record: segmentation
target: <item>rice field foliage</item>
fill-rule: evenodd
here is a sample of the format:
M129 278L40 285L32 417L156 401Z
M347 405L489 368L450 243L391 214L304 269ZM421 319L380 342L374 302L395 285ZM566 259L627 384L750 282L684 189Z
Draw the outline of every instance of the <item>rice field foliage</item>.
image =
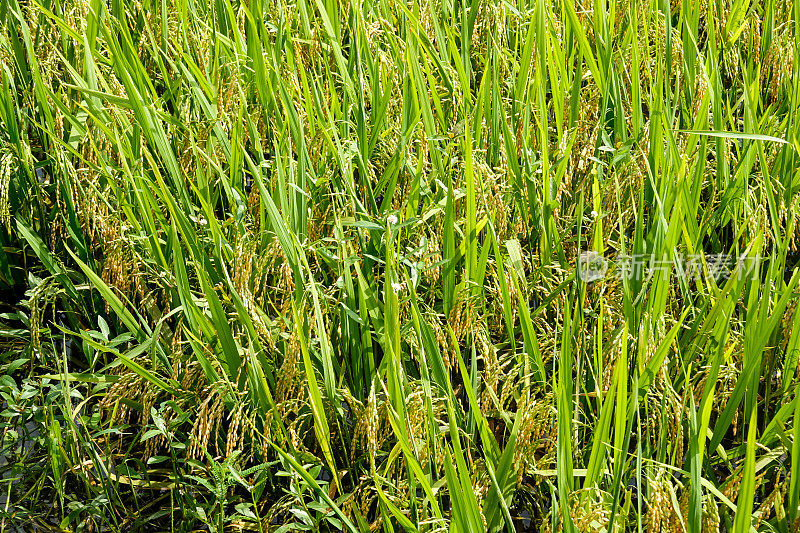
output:
M798 191L800 187L800 3L781 0L503 0L347 0L245 1L0 0L0 436L0 530L5 531L509 531L788 532L800 529L800 443ZM626 276L625 258L656 258L661 267ZM601 261L597 280L580 273L584 256ZM723 272L719 259L743 259Z

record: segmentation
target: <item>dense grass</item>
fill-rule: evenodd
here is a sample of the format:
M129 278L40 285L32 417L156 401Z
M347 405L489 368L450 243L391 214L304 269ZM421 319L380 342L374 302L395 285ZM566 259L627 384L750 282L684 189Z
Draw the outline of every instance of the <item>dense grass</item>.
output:
M0 531L250 530L371 531L798 531L800 436L798 221L800 180L800 2L733 0L434 1L342 0L171 2L0 0L0 397ZM589 282L578 269L587 250L614 260L605 276ZM643 275L625 275L624 256L662 261ZM719 258L742 258L748 268L719 273Z

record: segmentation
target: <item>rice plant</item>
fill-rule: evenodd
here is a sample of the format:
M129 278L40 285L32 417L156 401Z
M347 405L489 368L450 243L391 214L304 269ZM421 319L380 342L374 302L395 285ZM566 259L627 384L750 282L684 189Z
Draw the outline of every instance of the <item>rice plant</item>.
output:
M800 273L800 195L800 3L783 0L633 0L239 1L0 0L0 531L305 531L789 532L800 531Z

